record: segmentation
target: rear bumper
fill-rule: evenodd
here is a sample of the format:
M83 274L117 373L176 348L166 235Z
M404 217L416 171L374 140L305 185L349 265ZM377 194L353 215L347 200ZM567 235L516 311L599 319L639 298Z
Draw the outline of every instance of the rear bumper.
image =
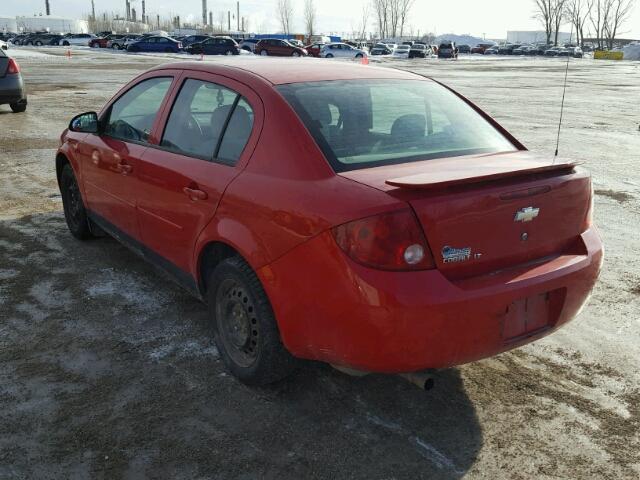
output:
M437 270L414 272L389 272L370 269L353 262L337 247L330 233L325 233L301 245L275 262L259 270L258 274L272 303L284 344L293 355L367 371L392 373L415 371L431 368L444 368L485 358L516 347L547 335L573 319L584 305L598 276L603 254L601 241L595 229L590 229L581 236L585 254L559 256L542 263L463 281L451 282ZM515 337L506 337L514 315L510 307L524 299L538 297L553 291L551 304L543 327Z
M0 79L0 104L16 103L26 98L23 81L20 74L11 74L1 78Z

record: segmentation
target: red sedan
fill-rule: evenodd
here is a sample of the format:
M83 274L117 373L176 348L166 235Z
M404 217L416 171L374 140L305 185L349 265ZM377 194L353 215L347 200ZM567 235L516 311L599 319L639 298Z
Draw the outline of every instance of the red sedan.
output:
M143 255L208 304L217 344L228 369L245 383L260 384L281 379L295 366L295 358L313 359L365 372L411 372L449 367L491 356L543 337L573 319L585 303L598 275L602 259L602 244L592 221L591 177L574 163L529 153L523 145L471 102L439 83L405 71L348 64L240 59L226 63L180 63L157 66L126 85L98 114L91 112L76 116L62 135L55 163L67 222L72 234L82 240L105 231Z

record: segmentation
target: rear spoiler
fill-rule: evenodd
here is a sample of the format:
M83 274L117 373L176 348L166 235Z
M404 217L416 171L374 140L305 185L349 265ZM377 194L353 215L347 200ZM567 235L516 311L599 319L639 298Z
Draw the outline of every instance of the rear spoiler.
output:
M555 163L539 166L540 162L517 162L522 165L515 165L509 162L496 162L474 165L467 163L451 163L447 165L440 164L437 169L424 173L386 180L385 183L392 186L409 189L433 189L457 185L482 183L526 175L532 175L557 171L572 171L581 162L567 161ZM532 167L532 163L538 165Z

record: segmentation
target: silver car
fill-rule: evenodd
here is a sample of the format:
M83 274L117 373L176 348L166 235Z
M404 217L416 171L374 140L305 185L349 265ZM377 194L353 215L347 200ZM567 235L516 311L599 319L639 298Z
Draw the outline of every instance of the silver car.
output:
M27 98L22 77L20 72L20 68L16 61L12 58L7 56L4 50L0 49L0 104L9 104L14 113L24 112L27 107Z
M345 43L335 43L330 43L323 46L320 51L320 57L329 58L363 58L368 54L363 50L354 47Z

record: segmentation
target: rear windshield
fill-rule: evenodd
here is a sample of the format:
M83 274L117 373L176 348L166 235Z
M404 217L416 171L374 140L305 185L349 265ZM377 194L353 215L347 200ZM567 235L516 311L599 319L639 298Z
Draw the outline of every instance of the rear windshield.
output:
M430 80L346 80L288 84L279 86L279 90L291 105L316 141L335 171L343 171L436 158L517 150L515 146L463 100L447 89Z

